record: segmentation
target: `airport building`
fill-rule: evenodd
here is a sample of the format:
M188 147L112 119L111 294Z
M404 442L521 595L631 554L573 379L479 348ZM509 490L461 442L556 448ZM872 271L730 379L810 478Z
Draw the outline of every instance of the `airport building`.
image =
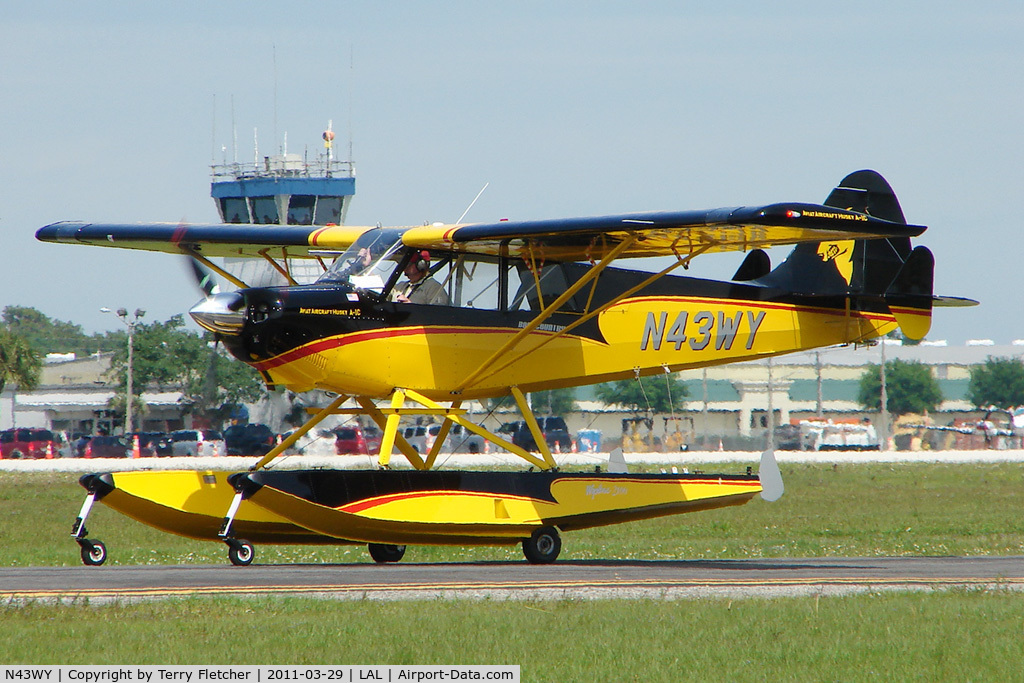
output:
M852 423L867 417L882 428L878 413L865 412L857 402L860 377L870 365L882 363L882 345L863 347L841 347L792 354L768 360L749 361L683 372L678 376L686 383L688 394L675 414L656 414L648 424L631 411L597 402L590 387L577 388L577 411L564 416L572 435L584 429L600 432L604 446L620 443L625 432L662 444L672 442L671 435L678 430L690 446L723 443L723 447L759 448L766 437L770 404L776 426L817 417ZM108 405L115 392L107 373L110 364L107 355L82 358L54 357L45 364L39 389L27 393L9 384L0 396L0 427L43 427L70 433L101 428L116 432L120 427L120 415L115 416ZM971 366L983 363L989 356L1024 358L1024 342L1000 346L976 342L964 346L922 345L915 346L885 345L885 358L926 363L937 380L945 400L931 420L938 425L977 420L985 414L969 403L967 393ZM191 407L180 391L149 391L142 395L148 407L141 423L145 431L167 431L193 425ZM518 418L516 413L503 411L492 415L487 423L489 427ZM481 405L471 405L473 419L483 420L489 411ZM282 424L270 424L277 432L290 427ZM252 415L264 415L268 413L255 408Z

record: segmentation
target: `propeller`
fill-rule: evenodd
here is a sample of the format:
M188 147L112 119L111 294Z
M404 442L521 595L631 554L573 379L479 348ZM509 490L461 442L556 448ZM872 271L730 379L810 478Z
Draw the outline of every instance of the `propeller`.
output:
M197 285L205 297L188 311L191 317L203 328L215 333L227 335L236 335L240 332L244 323L245 309L245 298L239 291L222 292L214 272L194 258L189 257L190 270Z

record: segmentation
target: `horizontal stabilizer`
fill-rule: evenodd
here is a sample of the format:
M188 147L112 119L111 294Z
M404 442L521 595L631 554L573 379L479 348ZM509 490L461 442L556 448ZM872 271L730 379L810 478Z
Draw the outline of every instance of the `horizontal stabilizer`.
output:
M979 301L963 297L939 296L934 296L932 300L933 307L969 307L979 305Z

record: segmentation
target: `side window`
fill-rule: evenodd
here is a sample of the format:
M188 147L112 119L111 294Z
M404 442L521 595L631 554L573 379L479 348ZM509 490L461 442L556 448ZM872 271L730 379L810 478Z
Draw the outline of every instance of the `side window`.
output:
M499 264L495 262L459 257L452 262L452 278L455 284L451 289L453 304L460 307L493 310L498 309L499 289Z
M555 264L544 266L536 274L529 269L525 263L519 263L518 268L520 280L520 287L510 302L510 308L514 310L528 309L538 311L549 305L569 288L571 282L575 282L577 278L571 276L565 264ZM581 312L584 305L581 300L581 294L577 293L563 304L559 310L571 312Z

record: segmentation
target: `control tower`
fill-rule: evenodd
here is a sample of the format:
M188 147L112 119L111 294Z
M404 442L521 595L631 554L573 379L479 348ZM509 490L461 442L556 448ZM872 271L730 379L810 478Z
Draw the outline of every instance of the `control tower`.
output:
M336 160L332 155L334 134L329 127L322 135L325 151L314 156L284 153L273 156L257 157L250 163L226 163L212 165L211 197L215 200L222 223L236 223L280 225L343 225L349 204L355 193L355 171L353 162ZM226 267L252 286L286 284L284 278L265 263L248 259L226 259ZM293 277L300 283L315 280L323 270L315 263L296 262L291 264Z

